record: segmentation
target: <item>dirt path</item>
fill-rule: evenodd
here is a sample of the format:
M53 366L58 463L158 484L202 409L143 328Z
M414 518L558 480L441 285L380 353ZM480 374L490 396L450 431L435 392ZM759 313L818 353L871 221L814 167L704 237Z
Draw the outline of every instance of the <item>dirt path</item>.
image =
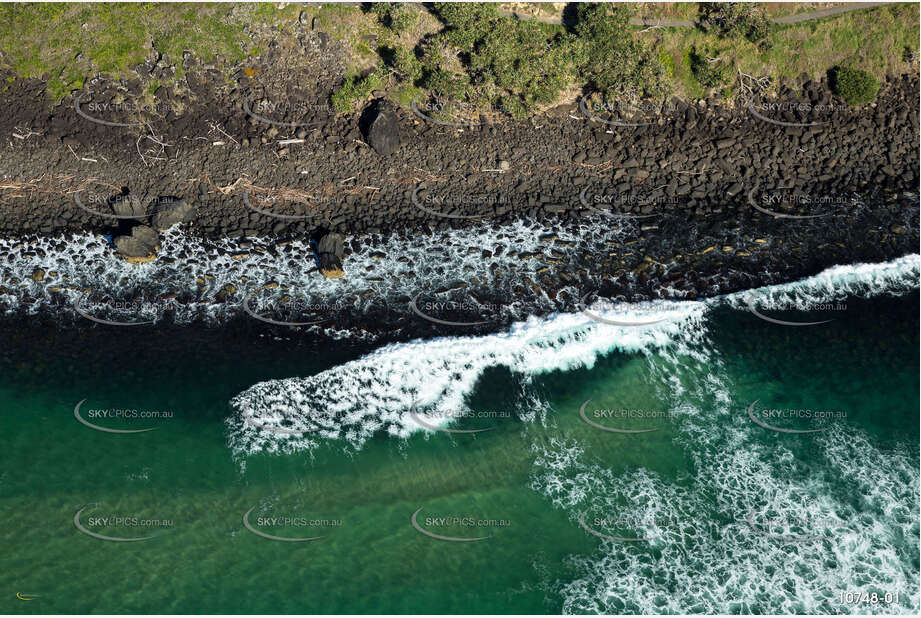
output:
M786 24L799 23L857 10L887 5L892 3L883 3L866 2L862 3L854 3L843 6L833 7L812 12L780 17L770 21L780 24Z
M882 6L892 3L884 3L864 2L862 3L851 3L847 5L818 10L813 12L784 16L770 20L778 24L794 24L819 19L852 11ZM691 20L662 20L643 18L631 18L630 23L635 26L654 27L695 27L697 23ZM505 16L512 17L524 21L534 20L550 24L563 24L563 17L525 15L499 8L499 13Z

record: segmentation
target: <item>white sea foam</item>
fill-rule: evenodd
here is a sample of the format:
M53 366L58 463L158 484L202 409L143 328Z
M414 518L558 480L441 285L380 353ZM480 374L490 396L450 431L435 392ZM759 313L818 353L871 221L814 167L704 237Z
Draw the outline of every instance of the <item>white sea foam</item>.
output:
M703 301L662 301L633 304L598 301L584 313L554 315L515 323L508 332L478 337L448 337L388 345L362 358L309 377L278 380L257 384L234 398L231 402L237 413L229 419L231 445L237 454L296 450L315 447L321 439L344 439L358 448L377 430L401 438L423 428L409 413L414 403L423 409L434 406L442 410L464 410L464 402L486 367L503 366L525 375L592 366L597 357L612 351L637 352L657 351L661 368L670 360L680 340L682 354L710 366L702 340L707 310L724 304L745 308L745 292ZM888 263L834 268L802 281L752 291L756 296L778 294L823 303L838 295L841 287L862 296L903 292L918 286L919 256L910 256ZM426 424L446 422L443 414L438 419L423 417ZM610 323L642 324L656 321L642 326L624 326Z
M77 317L72 305L89 291L102 300L95 309L94 317L122 321L162 320L167 314L179 324L197 320L218 321L244 314L242 303L246 291L256 293L250 302L255 313L283 321L305 321L329 318L339 310L363 312L378 306L421 320L410 312L407 300L422 292L422 300L454 300L476 305L467 291L515 300L490 309L489 320L522 318L533 312L549 313L556 305L531 285L539 268L574 270L572 259L598 251L625 232L621 227L590 222L566 227L517 222L497 228L484 224L466 229L411 236L358 236L345 239L350 252L344 263L349 276L330 281L314 272L313 252L306 240L277 244L272 239L252 238L247 245L237 240L206 241L183 232L180 225L162 234L158 260L133 265L116 256L104 238L85 233L68 238L33 237L26 240L0 238L0 314L33 314L51 309ZM123 310L113 304L115 299L146 299ZM225 300L218 296L228 285L237 289ZM45 272L40 283L32 279L37 270ZM266 291L263 286L272 282L278 285ZM292 315L276 315L278 307Z
M598 302L589 310L608 321L659 322L637 328L597 322L585 314L561 314L518 322L507 333L478 337L454 337L387 346L365 357L310 377L266 382L255 385L232 400L236 412L228 421L228 440L236 455L312 448L324 439L345 440L357 449L377 430L401 437L423 430L408 414L412 405L460 410L486 367L503 365L524 376L590 366L602 355L615 349L646 356L652 382L676 419L677 440L693 463L694 477L670 483L643 469L619 474L584 457L580 444L555 437L535 444L531 487L568 512L574 526L585 511L634 523L626 530L609 533L653 539L645 544L603 540L593 554L570 557L578 577L557 583L566 613L902 613L918 609L918 476L916 462L904 451L882 450L861 433L834 428L815 438L816 449L805 459L783 443L758 440L758 428L738 412L749 402L736 401L721 357L711 344L706 330L708 310L722 305L747 310L747 292L699 302L666 302L626 305ZM919 256L911 256L883 264L837 267L802 281L750 292L759 298L822 303L841 298L841 291L863 297L904 293L918 288ZM840 605L839 592L899 593L899 604ZM265 430L265 425L311 431L302 435L281 435Z
M559 584L564 613L688 613L757 614L874 612L899 614L918 607L918 571L911 553L917 544L917 526L912 536L900 537L898 525L877 510L858 511L849 503L850 487L834 486L834 481L790 477L793 462L783 449L773 450L747 443L748 451L735 450L724 444L697 447L696 456L704 461L691 484L668 483L642 469L618 475L603 466L585 462L577 444L555 443L537 449L532 486L569 513L575 524L578 513L615 514L636 525L626 535L653 538L649 543L627 543L604 540L595 553L569 559L580 576ZM839 591L899 593L899 604L848 606L839 604ZM917 509L917 496L885 491L878 495L882 508ZM859 465L877 472L885 472L874 459L860 459ZM815 465L829 465L829 477L838 471L833 462L818 457ZM872 456L881 454L872 449L862 454Z
M831 267L816 275L793 282L769 286L728 295L722 298L734 308L746 308L751 297L757 308L776 309L792 309L825 305L843 300L849 296L865 298L882 295L900 295L918 287L921 274L919 267L919 255L914 254L883 263L857 264Z
M813 439L818 447L797 455L783 442L759 440L758 429L739 413L746 402L735 401L719 354L695 333L684 332L667 349L648 356L650 372L664 400L671 402L680 444L693 461L694 477L670 483L643 469L617 474L587 458L578 443L556 439L537 442L531 486L577 522L579 515L617 517L629 529L598 531L619 536L650 538L649 543L628 543L604 540L594 554L570 557L571 565L580 575L570 581L557 582L565 613L757 613L904 613L918 609L918 476L916 459L903 448L882 450L856 429L836 426ZM841 605L841 591L899 594L898 603Z
M306 378L294 378L259 383L235 397L231 402L237 413L228 420L231 447L237 455L261 451L284 452L314 447L321 439L345 439L357 449L378 430L400 438L425 428L412 418L413 405L442 412L466 410L465 399L487 367L503 366L524 375L591 366L599 355L614 349L630 352L667 345L687 322L699 319L704 305L696 302L657 303L625 306L605 311L593 306L607 318L637 322L648 321L651 315L664 321L641 327L602 324L582 314L558 314L549 318L534 318L515 324L509 332L479 337L448 337L388 345L364 357ZM444 413L431 416L419 415L427 425L450 421Z
M643 469L619 475L585 460L578 445L555 442L537 446L532 486L573 517L587 509L606 514L620 512L628 521L649 522L626 534L654 538L648 545L604 541L596 554L570 559L582 576L559 584L566 613L902 613L918 609L918 477L916 461L905 450L883 451L858 431L835 426L814 439L820 448L807 459L798 457L782 443L765 443L752 433L758 430L738 413L746 402L735 402L719 354L697 336L684 331L663 356L650 357L650 371L664 399L672 401L681 443L694 463L695 477L687 483L667 483ZM858 296L898 293L917 288L918 259L912 257L885 264L836 268L806 280L755 292L758 298L783 295L788 302L824 303L839 297L841 289ZM841 605L840 591L899 593L899 604ZM723 300L740 308L741 294Z

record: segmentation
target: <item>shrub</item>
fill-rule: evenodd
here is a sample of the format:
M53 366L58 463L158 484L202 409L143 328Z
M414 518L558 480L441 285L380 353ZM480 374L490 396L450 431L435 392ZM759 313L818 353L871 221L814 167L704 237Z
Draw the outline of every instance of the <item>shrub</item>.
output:
M575 43L577 51L576 65L585 80L608 100L625 91L631 91L641 94L657 94L661 89L663 66L633 37L629 21L631 14L629 8L622 4L578 4L575 32L578 38Z
M395 70L408 80L414 83L422 77L422 64L412 50L398 48L396 49L394 66Z
M451 73L443 69L439 68L440 69L430 70L425 73L420 83L421 86L437 94L456 101L460 101L465 100L468 82L464 76Z
M752 42L756 42L767 37L770 32L770 23L759 6L749 3L719 2L700 3L698 23L703 30L716 33L721 37L743 37Z
M874 75L866 71L846 67L836 66L829 71L829 81L832 92L840 97L850 105L861 105L870 103L875 100L879 90L879 83Z
M371 4L371 10L376 14L380 23L388 28L398 35L413 26L417 18L417 13L400 3L390 3L383 2Z
M569 38L562 29L531 22L521 22L499 15L494 5L479 3L445 3L436 5L440 17L445 23L445 31L436 37L440 42L457 50L471 85L491 98L490 94L497 88L517 93L527 105L551 102L572 82L572 51Z
M416 81L421 78L423 66L412 50L397 46L384 45L378 48L377 52L385 65L391 68L401 81L405 80L415 84Z
M664 70L660 61L634 38L629 24L630 12L625 6L602 3L579 5L578 22L571 33L562 27L530 21L519 21L499 14L495 5L484 3L437 3L434 8L445 27L441 32L426 37L419 47L418 54L401 52L398 44L382 48L384 61L399 76L413 80L413 84L436 95L481 106L498 106L515 116L523 116L535 106L554 102L574 81L588 85L609 100L620 94L653 95L661 93ZM390 15L390 7L374 7L379 16Z
M504 96L499 99L498 103L498 107L514 118L519 119L525 118L527 114L527 107L518 99L512 96Z
M456 100L464 96L470 80L468 75L455 73L444 68L451 63L451 52L444 42L436 37L430 37L421 44L422 56L420 61L421 67L421 77L418 81L418 85L437 94Z
M379 86L380 82L380 78L376 71L364 76L353 74L348 76L342 86L331 95L331 103L338 113L348 113L354 111L356 103L368 97L373 90Z
M728 83L730 75L730 67L718 59L711 60L709 56L710 50L706 50L699 52L694 46L690 51L689 58L690 70L701 85L710 88L714 88Z

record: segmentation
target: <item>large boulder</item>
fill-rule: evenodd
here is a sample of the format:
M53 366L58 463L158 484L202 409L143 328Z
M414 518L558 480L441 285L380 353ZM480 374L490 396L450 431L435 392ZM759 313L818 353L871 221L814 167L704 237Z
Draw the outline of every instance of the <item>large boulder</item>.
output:
M385 107L379 107L376 114L368 129L367 140L368 144L381 156L388 156L397 150L400 144L400 130L398 121L395 112Z
M135 196L131 195L119 195L111 198L111 206L115 214L122 218L132 218L140 220L146 217L147 210L141 200Z
M342 234L332 233L327 233L318 240L317 247L318 266L322 275L327 278L338 278L343 276L344 272L342 266L342 262L344 255L344 240Z
M156 231L148 226L138 225L132 229L131 235L125 235L114 238L114 242L117 252L130 262L135 263L152 261L156 256L156 252L159 248L159 237Z
M195 219L196 211L195 207L182 199L174 198L161 198L156 201L156 210L152 222L154 229L162 231L168 229L178 223L190 223Z

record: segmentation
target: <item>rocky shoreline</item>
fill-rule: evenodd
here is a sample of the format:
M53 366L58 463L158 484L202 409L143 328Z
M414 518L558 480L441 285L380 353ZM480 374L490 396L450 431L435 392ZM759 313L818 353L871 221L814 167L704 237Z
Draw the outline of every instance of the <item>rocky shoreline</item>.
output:
M882 261L918 251L918 79L905 76L888 80L873 105L853 110L832 97L825 82L806 81L801 91L783 91L779 98L734 108L714 100L600 109L590 103L562 105L524 123L441 113L421 105L410 111L374 103L356 117L330 115L317 93L273 102L266 92L239 86L201 104L164 98L163 107L142 111L131 98L131 84L102 84L49 110L33 105L41 98L37 83L16 81L0 98L9 112L0 122L4 141L0 177L0 237L30 239L88 232L116 236L131 233L124 220L105 215L119 199L140 208L136 221L156 216L162 203L189 209L179 218L188 234L210 241L229 239L246 252L278 253L273 247L331 232L344 235L343 268L349 278L349 257L377 238L425 238L438 231L485 226L497 232L516 221L575 231L593 225L624 230L604 248L577 255L552 232L545 233L546 254L518 256L517 247L470 244L486 265L496 257L539 261L526 283L554 300L564 288L593 291L622 300L695 298L801 278L836 264ZM314 257L303 255L304 270L314 267Z

